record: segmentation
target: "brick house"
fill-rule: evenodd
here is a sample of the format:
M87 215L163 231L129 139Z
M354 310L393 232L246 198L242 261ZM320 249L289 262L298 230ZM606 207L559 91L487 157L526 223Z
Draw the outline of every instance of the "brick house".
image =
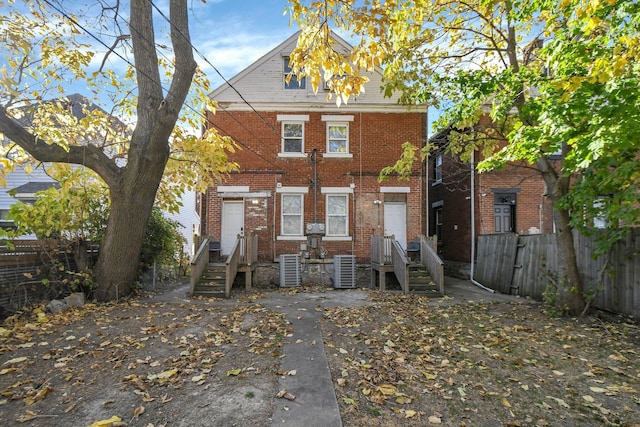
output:
M552 203L546 196L546 186L539 172L533 168L515 164L508 164L503 169L479 174L472 168L482 159L476 150L473 163L460 161L458 157L450 155L446 151L450 130L445 130L430 138L430 142L438 147L437 151L431 155L427 164L428 212L428 235L438 235L438 253L444 261L447 274L469 278L472 255L471 241L479 235L500 233L535 234L553 232L553 220ZM481 126L488 125L489 120L486 116L481 119Z
M307 254L309 262L329 262L335 254L355 255L358 263L369 263L371 235L393 234L402 245L424 231L425 201L422 165L416 165L413 176L404 181L392 180L379 183L377 179L382 168L395 163L402 151L401 144L408 141L421 148L426 141L426 107L409 107L398 104L397 98L385 98L380 91L382 74L378 71L370 74L366 92L337 108L335 99L327 99L328 89L319 88L317 95L306 81L293 78L287 83L284 78L288 73L288 54L294 49L298 36L297 32L210 94L219 106L215 114L209 112L207 125L234 139L241 148L229 157L239 165L239 170L200 196L201 234L220 242L222 254L227 254L240 231L258 234L258 261L265 263L277 262L281 254ZM348 49L348 44L335 35L338 48Z

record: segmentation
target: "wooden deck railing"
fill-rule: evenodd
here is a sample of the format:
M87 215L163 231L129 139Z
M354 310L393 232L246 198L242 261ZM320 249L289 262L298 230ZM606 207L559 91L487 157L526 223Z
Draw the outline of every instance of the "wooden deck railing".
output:
M409 293L409 261L406 256L404 250L398 242L394 240L392 247L391 256L395 275L404 293Z
M194 290L196 285L202 274L209 262L209 238L204 238L201 242L191 262L191 273L190 290L189 295L193 295Z
M249 233L246 235L239 235L238 238L241 243L241 251L239 263L245 265L251 265L257 261L258 245L258 234Z
M394 236L372 236L371 241L371 261L378 264L383 265L392 265L392 253L393 243L395 240Z
M243 246L243 240L240 235L239 235L230 253L227 258L226 263L225 297L229 298L232 285L234 281L238 271L238 267L240 263Z
M420 260L422 265L427 269L432 279L437 284L438 291L441 295L445 295L444 284L444 263L437 254L437 237L433 238L427 238L423 235L418 236L420 244Z

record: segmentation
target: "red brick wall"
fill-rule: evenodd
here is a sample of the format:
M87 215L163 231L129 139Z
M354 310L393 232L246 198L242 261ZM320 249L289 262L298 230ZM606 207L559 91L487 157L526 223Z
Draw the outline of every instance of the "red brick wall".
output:
M495 193L516 193L515 210L515 226L514 231L520 234L540 233L549 233L553 232L552 205L546 195L546 187L540 174L535 168L509 165L501 170L496 170L480 174L475 172L474 188L475 216L475 235L495 233L494 210ZM431 159L429 174L429 234L435 234L435 219L433 203L442 201L443 221L442 230L443 240L439 248L444 260L469 263L471 256L471 180L470 164L460 162L445 154L443 161L443 178L440 184L433 184L434 155ZM477 153L474 161L478 162L480 157ZM486 125L486 119L481 122Z
M239 164L241 172L232 174L220 185L231 186L248 185L251 191L271 191L271 197L257 200L257 204L245 199L245 230L258 232L259 238L259 255L261 260L272 260L284 253L298 253L302 242L277 240L280 230L280 194L276 193L278 182L283 186L308 187L308 192L304 198L304 223L314 222L314 165L317 178L316 209L315 217L318 222L325 222L325 194L321 194L321 187L349 187L354 184L353 195L349 199L349 233L353 241L329 241L324 243L329 258L336 254L355 254L359 262L368 262L370 258L370 235L383 233L383 206L374 204L374 200L384 200L384 195L380 193L380 186L410 187L407 197L407 238L409 242L424 231L424 193L421 180L422 164L414 164L414 175L407 181L390 180L381 184L376 181L381 168L394 164L401 154L401 144L408 141L419 147L425 143L425 113L394 114L390 113L344 113L353 116L353 121L349 122L349 148L353 158L323 158L326 148L326 122L322 121L320 112L303 113L309 115L309 121L305 122L305 152L309 158L279 158L281 125L277 120L277 114L302 114L298 112L261 112L259 117L253 112L220 112L209 116L210 123L222 134L232 136L241 148L231 155L231 159ZM206 199L206 216L203 227L212 238L219 238L222 201L213 188L209 188ZM313 149L317 150L317 165L312 160Z

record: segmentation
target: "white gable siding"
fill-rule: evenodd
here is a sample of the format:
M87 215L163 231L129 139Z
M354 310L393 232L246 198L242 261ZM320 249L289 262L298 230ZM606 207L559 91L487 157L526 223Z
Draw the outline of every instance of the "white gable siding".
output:
M32 182L53 182L55 181L46 174L42 166L35 169L29 174L22 168L18 167L10 173L6 180L7 184L6 188L0 187L0 209L9 209L10 206L18 201L17 199L9 195L9 191L19 186Z
M328 91L321 86L315 94L308 80L305 89L284 89L284 59L295 47L297 40L297 33L288 39L241 72L230 80L231 87L226 83L212 92L210 96L225 108L230 108L235 110L250 109L244 102L240 95L258 109L269 109L269 105L287 104L291 110L295 110L295 104L305 104L298 108L307 108L311 106L328 110L338 109L335 100L335 96L327 100ZM340 108L341 111L352 109L360 111L375 106L387 108L397 104L397 96L392 98L385 98L381 92L382 80L381 70L366 75L370 80L365 86L365 92L356 99L351 99L347 105ZM397 106L405 112L407 107ZM340 43L347 44L343 40L338 39Z

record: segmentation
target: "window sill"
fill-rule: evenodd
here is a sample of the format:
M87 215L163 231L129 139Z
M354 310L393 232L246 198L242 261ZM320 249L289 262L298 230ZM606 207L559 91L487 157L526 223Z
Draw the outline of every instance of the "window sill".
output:
M275 238L279 241L305 241L307 240L306 236L302 235L295 235L287 236L280 235Z
M350 153L324 153L323 156L325 158L352 158L354 154Z
M307 155L304 153L295 153L281 152L277 154L278 159L279 158L307 158Z
M324 241L352 241L352 237L350 236L323 236L322 239Z

